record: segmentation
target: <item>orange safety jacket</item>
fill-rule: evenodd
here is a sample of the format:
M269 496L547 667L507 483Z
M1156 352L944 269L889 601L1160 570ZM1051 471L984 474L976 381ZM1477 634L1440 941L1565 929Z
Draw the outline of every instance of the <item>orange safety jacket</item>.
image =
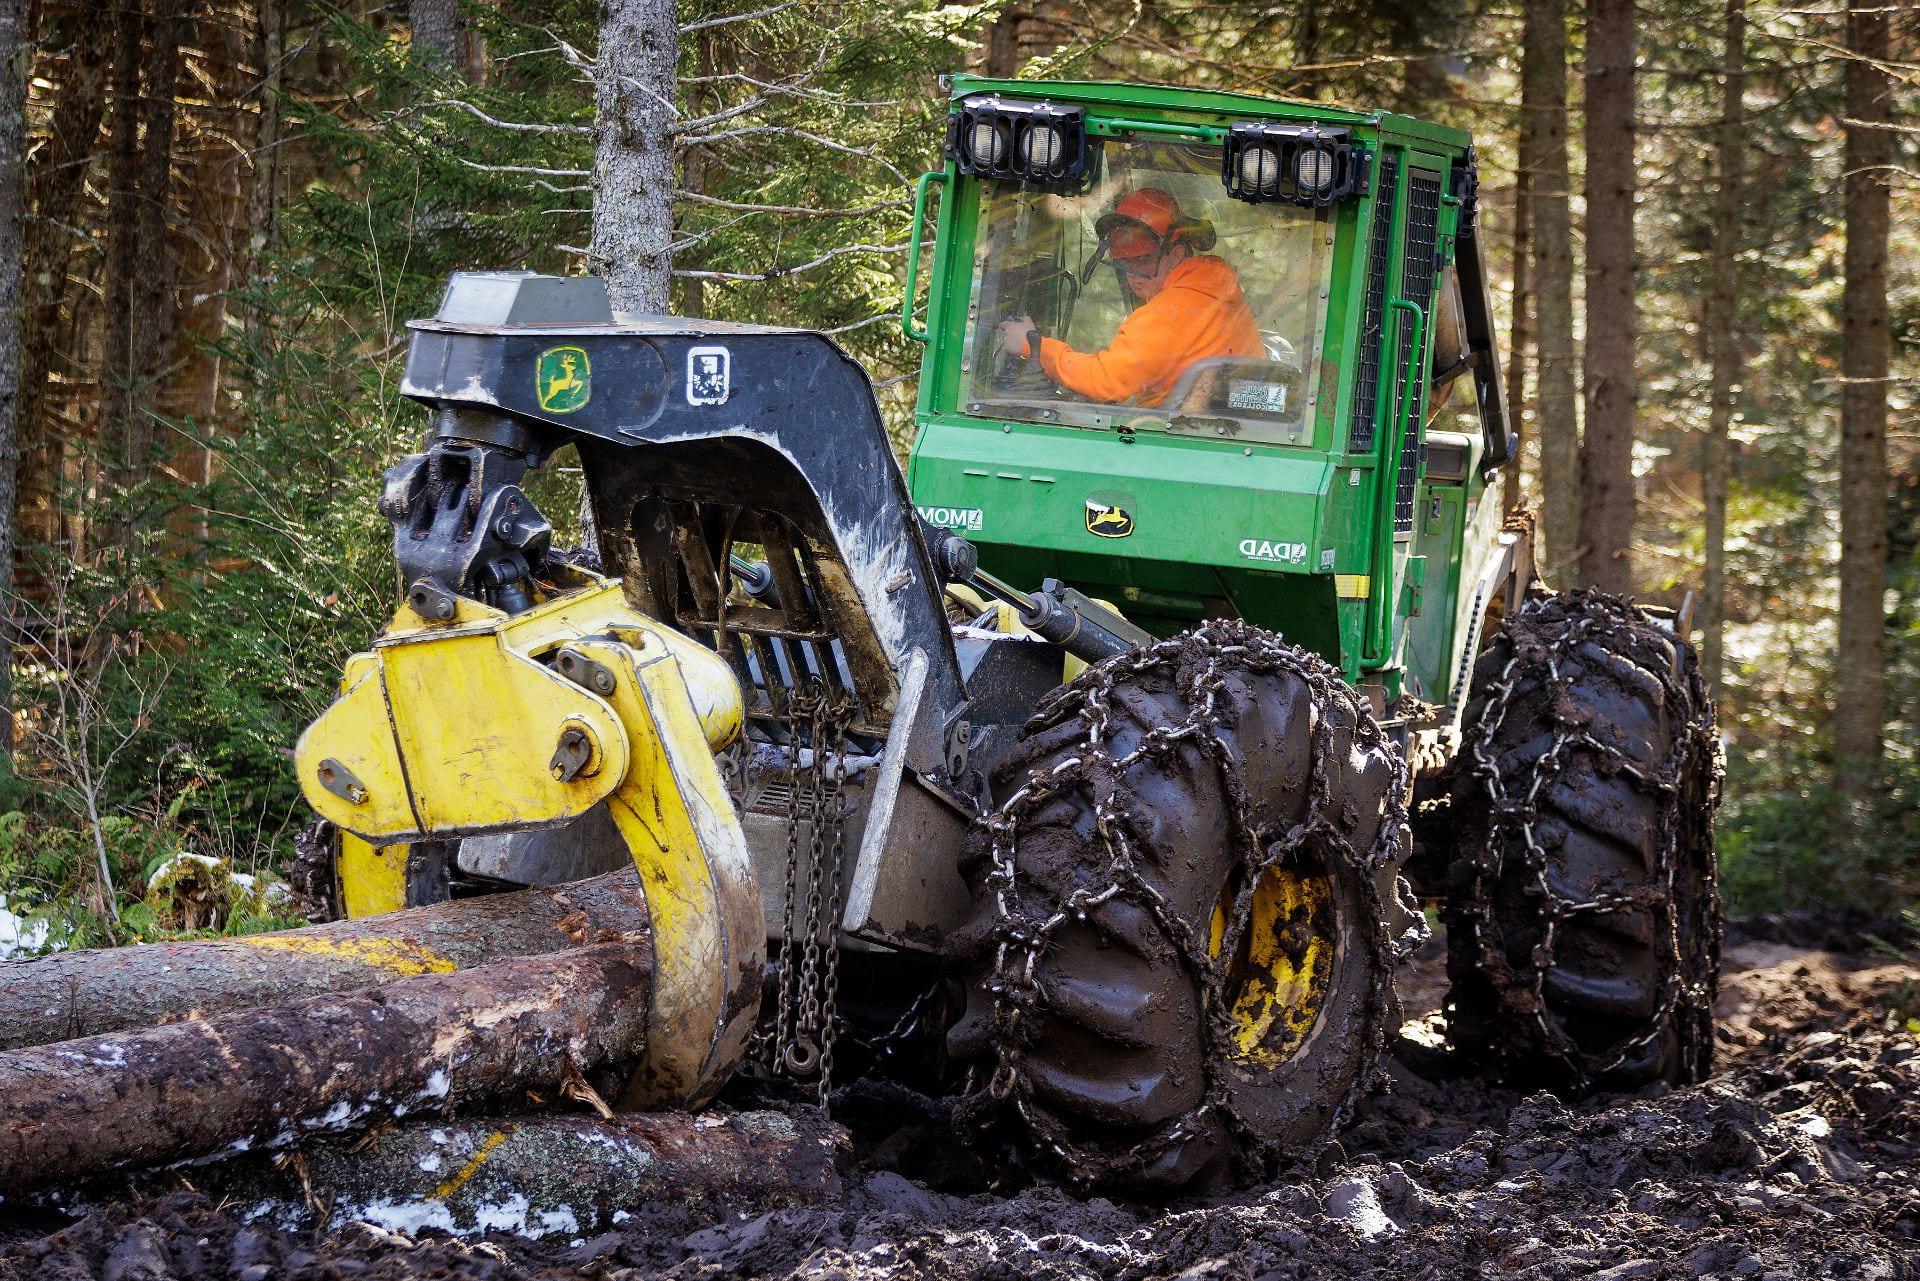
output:
M1201 254L1179 263L1169 274L1160 293L1127 316L1104 351L1081 354L1059 339L1043 336L1038 357L1043 371L1058 384L1096 401L1114 403L1136 398L1143 407L1156 407L1163 401L1182 372L1195 361L1212 356L1258 356L1265 350L1233 268L1220 257Z

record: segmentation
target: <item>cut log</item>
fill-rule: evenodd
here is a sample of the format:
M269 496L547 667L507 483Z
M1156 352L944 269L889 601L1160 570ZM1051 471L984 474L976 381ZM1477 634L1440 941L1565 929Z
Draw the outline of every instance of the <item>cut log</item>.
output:
M596 944L549 956L523 957L462 971L407 978L347 995L328 995L233 1013L0 1053L0 1189L17 1193L119 1169L150 1167L232 1151L285 1146L312 1132L355 1132L405 1115L565 1084L585 1071L631 1063L644 1054L655 960L645 935Z
M648 1205L724 1208L752 1212L823 1202L841 1191L836 1162L848 1147L846 1132L813 1109L790 1115L770 1111L725 1114L625 1113L606 1120L590 1116L541 1116L409 1122L363 1139L319 1138L301 1144L297 1160L276 1165L250 1156L189 1175L197 1188L232 1203L247 1221L265 1219L287 1228L336 1228L359 1221L412 1236L427 1228L463 1235L502 1230L527 1235L589 1235L615 1227Z
M510 957L551 954L591 941L645 933L648 909L633 866L589 880L419 907L375 917L245 937L78 951L0 964L0 1050L44 1044L358 988L425 974L450 973Z

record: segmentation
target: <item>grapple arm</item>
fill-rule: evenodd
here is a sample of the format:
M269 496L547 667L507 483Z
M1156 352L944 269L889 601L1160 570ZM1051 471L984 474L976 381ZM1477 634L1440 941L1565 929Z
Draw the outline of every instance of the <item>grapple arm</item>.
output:
M636 863L647 898L657 971L646 1062L634 1086L648 1102L696 1101L710 1095L733 1069L751 1029L765 949L764 921L745 841L713 753L740 732L742 698L732 673L719 657L630 609L615 582L568 570L581 585L516 615L455 595L450 618L429 618L404 604L371 651L350 660L343 694L302 736L295 755L301 783L316 813L374 847L548 827L572 821L603 802Z

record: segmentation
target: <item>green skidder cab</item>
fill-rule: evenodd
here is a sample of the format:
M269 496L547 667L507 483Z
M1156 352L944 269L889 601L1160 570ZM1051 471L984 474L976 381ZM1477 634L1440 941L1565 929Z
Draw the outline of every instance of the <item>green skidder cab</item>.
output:
M965 534L990 572L1018 583L1058 578L1106 600L1158 635L1213 617L1241 617L1318 653L1391 706L1404 692L1427 704L1457 705L1489 594L1515 573L1516 540L1500 538L1502 468L1515 451L1501 396L1476 225L1474 152L1466 134L1403 117L1225 94L1102 84L1040 85L955 78L945 169L921 179L919 210L939 217L925 329L906 316L907 332L927 342L910 476L914 500L929 523ZM1174 319L1220 331L1197 336L1159 327L1144 335L1150 368L1097 358L1143 303L1122 251L1161 232L1201 287ZM1023 358L1002 341L1005 321L1023 317L1067 359ZM1213 294L1238 294L1238 315L1223 323Z
M333 847L342 903L353 912L642 869L674 992L656 1002L697 1045L702 1091L740 1069L809 1084L823 1100L850 1073L890 1073L963 1096L956 1117L998 1169L1137 1191L1258 1177L1317 1150L1365 1098L1400 1019L1393 977L1444 903L1451 984L1445 1036L1487 1071L1571 1091L1697 1078L1708 1067L1718 930L1711 824L1719 777L1711 714L1682 622L1600 594L1552 595L1534 581L1527 523L1502 518L1513 439L1502 404L1467 136L1403 117L1212 92L955 78L942 169L919 180L916 232L937 224L930 263L912 251L903 325L926 345L910 468L903 474L866 374L824 334L612 310L598 280L487 272L456 277L436 317L416 322L403 392L433 411L424 450L390 469L383 498L408 601L297 759L310 800L346 834ZM599 541L581 557L560 554L520 480L568 443L578 448ZM470 717L536 688L579 722L473 740ZM616 717L635 769L596 771L587 727L613 742ZM404 680L397 664L432 661L463 679ZM693 843L655 830L668 813L699 816ZM628 674L656 681L644 706L624 696Z

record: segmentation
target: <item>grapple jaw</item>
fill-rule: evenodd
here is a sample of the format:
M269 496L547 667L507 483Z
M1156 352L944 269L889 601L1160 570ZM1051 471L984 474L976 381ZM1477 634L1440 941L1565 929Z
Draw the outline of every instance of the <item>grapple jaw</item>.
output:
M723 659L629 608L616 582L571 569L576 586L516 615L455 595L448 617L423 616L411 597L370 651L350 659L339 699L304 733L295 754L301 785L316 812L371 848L559 826L602 804L642 875L657 960L647 1063L635 1085L642 1099L681 1102L708 1096L731 1073L751 1029L765 949L765 927L746 841L714 755L741 730L740 687ZM403 860L362 860L359 875L403 875Z

